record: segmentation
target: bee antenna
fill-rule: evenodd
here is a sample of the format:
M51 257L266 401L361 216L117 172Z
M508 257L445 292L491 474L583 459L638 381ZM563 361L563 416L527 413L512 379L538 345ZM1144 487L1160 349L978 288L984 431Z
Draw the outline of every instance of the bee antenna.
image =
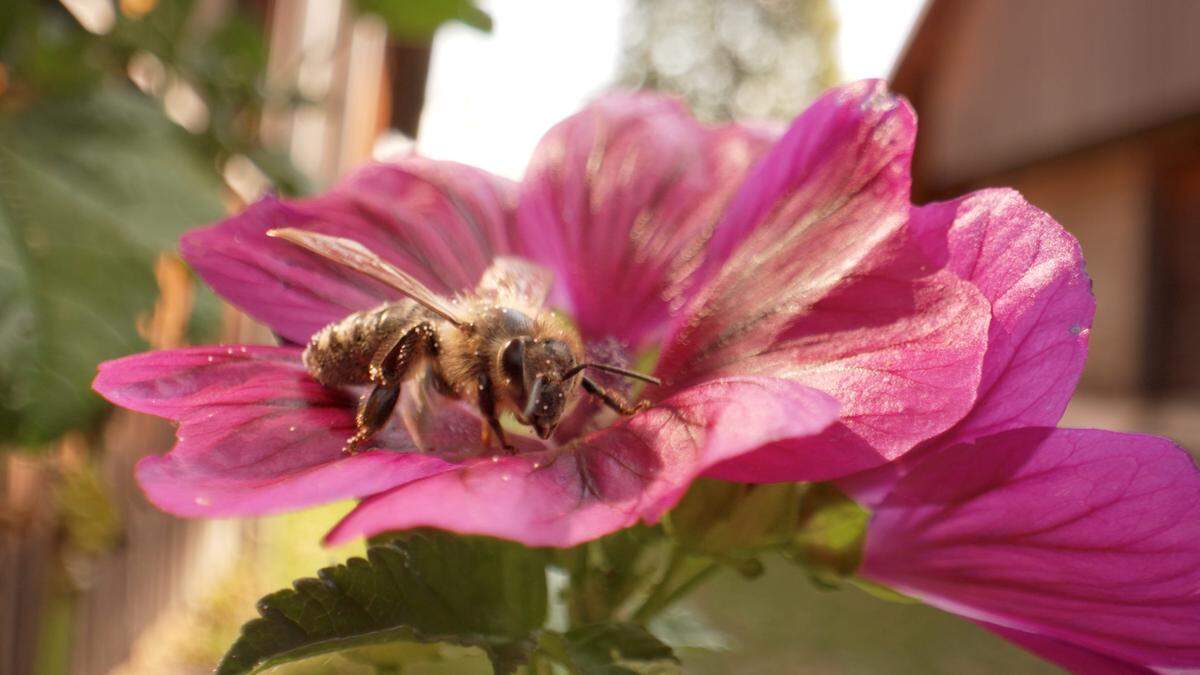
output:
M590 368L620 375L652 384L661 386L662 382L659 378L634 371L607 364L589 363L580 363L564 373L564 379L569 378L586 368Z
M523 411L523 415L526 420L531 420L535 408L540 398L542 390L546 384L546 380L545 376L538 376L534 381L532 388L528 396L526 405Z

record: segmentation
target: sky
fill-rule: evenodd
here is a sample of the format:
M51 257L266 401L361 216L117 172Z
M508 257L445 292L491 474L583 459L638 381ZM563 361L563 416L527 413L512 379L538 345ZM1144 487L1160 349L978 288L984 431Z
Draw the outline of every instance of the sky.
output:
M924 4L924 0L831 0L839 21L838 59L843 78L848 81L874 77L885 78L889 75L893 64L900 52Z
M442 28L435 39L424 112L417 146L422 155L468 163L517 180L539 138L550 126L573 112L609 85L616 73L620 43L620 23L626 6L624 0L485 0L479 3L493 16L494 28L489 35L457 24ZM923 4L923 0L831 0L839 20L838 59L845 80L887 76Z

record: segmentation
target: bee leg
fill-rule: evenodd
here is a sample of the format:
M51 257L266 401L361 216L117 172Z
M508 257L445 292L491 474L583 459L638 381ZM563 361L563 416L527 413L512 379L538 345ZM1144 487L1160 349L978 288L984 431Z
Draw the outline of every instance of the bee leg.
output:
M515 454L516 450L507 440L496 411L494 391L489 377L485 374L478 382L478 405L484 419L481 431L481 439L485 450L490 446L491 436L494 434L503 449L510 454Z
M413 364L426 354L437 352L436 332L430 323L422 323L397 332L391 339L383 341L387 348L381 348L374 356L368 373L375 387L361 400L356 417L357 431L347 442L343 449L345 454L353 454L378 431L384 426L391 415L399 399L402 383Z
M588 378L583 376L581 383L584 390L588 393L598 398L608 407L622 415L629 416L646 409L651 405L649 401L643 400L632 405L619 395L606 389Z
M392 413L399 398L401 390L400 382L387 386L376 385L360 402L356 417L357 431L346 443L343 449L344 454L352 455L356 453L361 445L367 441L386 424Z
M377 385L385 386L403 380L411 366L421 357L427 354L436 354L438 350L437 334L431 323L424 322L397 332L389 341L385 341L386 348L379 349L373 357L369 369L370 380Z

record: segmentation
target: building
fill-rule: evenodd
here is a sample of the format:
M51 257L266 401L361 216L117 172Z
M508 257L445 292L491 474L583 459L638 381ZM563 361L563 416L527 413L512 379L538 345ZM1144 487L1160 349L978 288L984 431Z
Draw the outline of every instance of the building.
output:
M1200 447L1200 214L1200 22L1200 4L1190 0L1054 0L930 0L892 73L892 87L912 102L921 120L914 166L914 198L919 202L945 198L984 186L1011 185L1066 226L1081 241L1099 305L1079 401L1068 411L1066 424L1145 429L1167 434L1192 447Z

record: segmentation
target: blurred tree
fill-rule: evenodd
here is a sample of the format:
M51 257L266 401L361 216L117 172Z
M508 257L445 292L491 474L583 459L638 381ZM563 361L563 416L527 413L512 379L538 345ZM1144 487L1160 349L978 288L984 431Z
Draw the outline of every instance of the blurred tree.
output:
M827 0L633 0L623 26L623 59L618 80L622 86L663 90L683 95L699 118L717 122L732 119L789 119L822 90L836 83L839 77L834 50L837 22Z
M152 266L160 252L173 249L180 231L216 219L224 212L226 167L237 160L284 193L304 192L306 184L283 155L263 148L257 124L268 101L295 99L291 92L267 92L262 85L267 58L263 17L256 4L200 0L5 0L0 8L0 335L0 445L39 448L69 430L89 428L105 407L88 389L97 362L143 348L148 337L137 332L138 320L149 312L158 293Z

